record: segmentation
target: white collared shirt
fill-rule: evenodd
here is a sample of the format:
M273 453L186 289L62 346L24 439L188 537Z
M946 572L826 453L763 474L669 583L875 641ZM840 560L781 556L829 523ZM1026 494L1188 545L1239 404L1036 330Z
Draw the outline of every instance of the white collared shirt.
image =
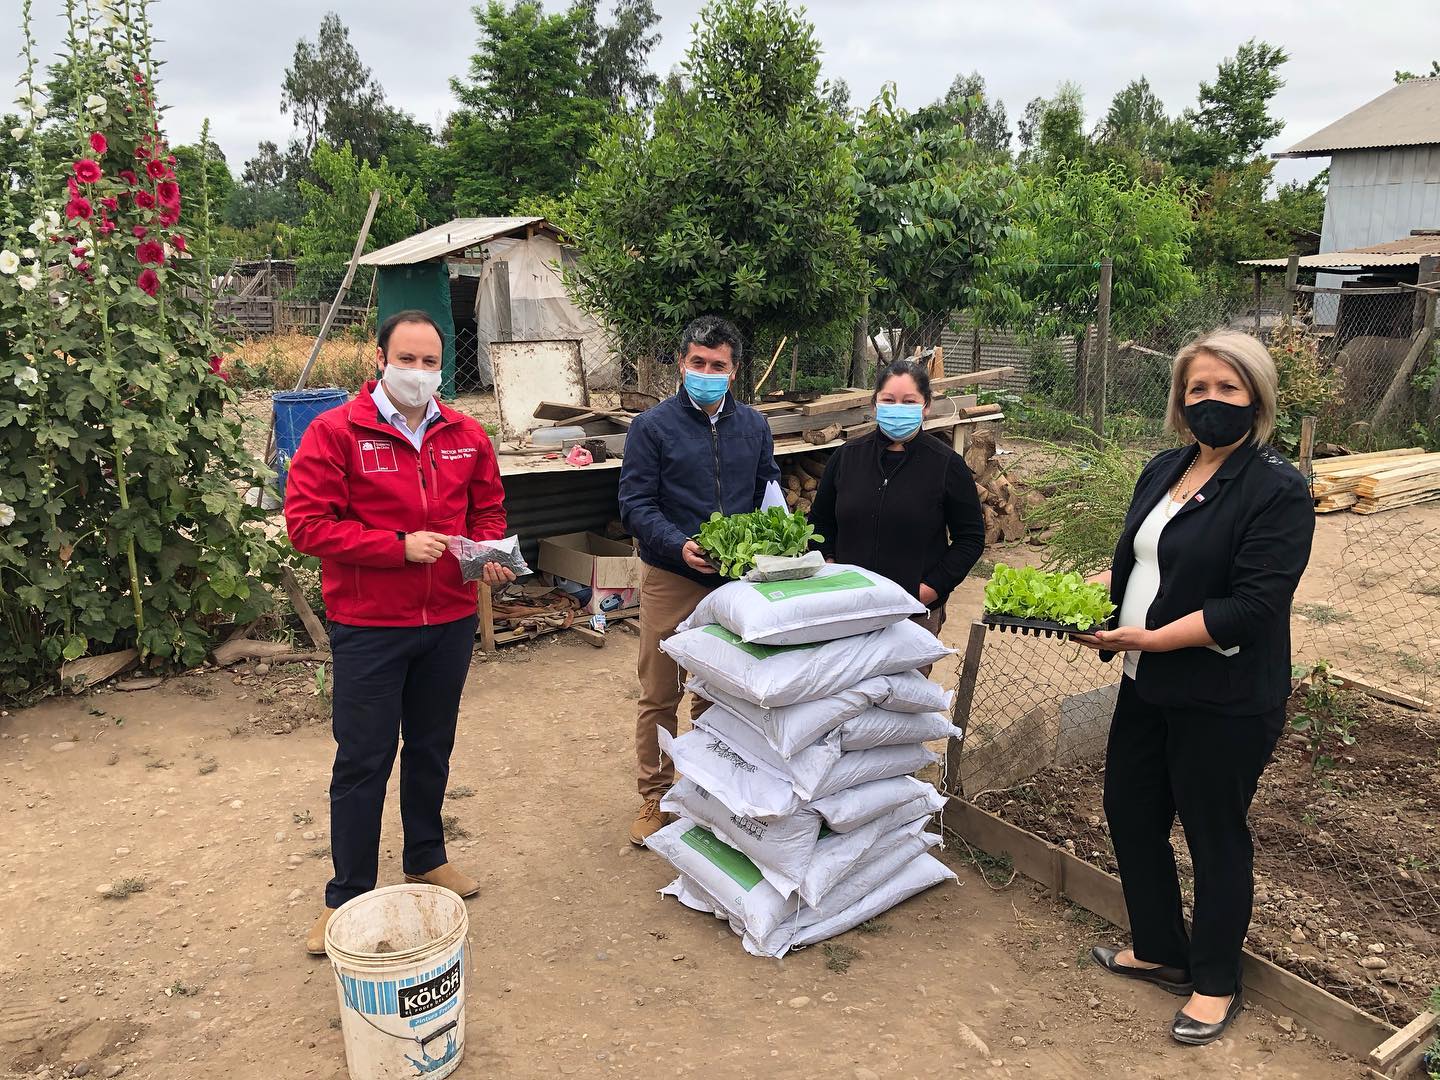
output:
M435 419L440 415L437 401L432 397L429 401L427 411L417 430L412 431L404 417L389 398L383 387L383 382L377 381L372 397L380 416L404 435L417 451L420 449L424 433Z

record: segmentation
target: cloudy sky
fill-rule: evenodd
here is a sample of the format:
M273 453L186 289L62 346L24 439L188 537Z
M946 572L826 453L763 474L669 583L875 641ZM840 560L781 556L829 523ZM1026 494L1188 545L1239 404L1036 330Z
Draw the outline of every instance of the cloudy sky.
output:
M885 81L897 82L901 104L914 108L939 97L956 74L978 68L1014 122L1028 100L1072 79L1083 87L1091 124L1128 80L1145 74L1172 113L1194 103L1199 80L1213 77L1216 63L1251 36L1284 46L1291 56L1275 106L1287 126L1270 150L1283 149L1387 89L1397 68L1424 71L1440 52L1440 4L1394 0L1329 0L1250 2L1219 0L817 0L808 6L822 43L827 76L845 78L857 104L872 99ZM452 107L447 78L465 71L476 35L469 4L454 0L250 0L242 4L195 0L161 0L152 8L165 66L161 94L173 143L193 141L205 116L236 173L262 138L284 143L292 128L279 109L279 85L298 36L314 37L325 10L340 10L360 54L382 83L390 102L435 125ZM651 58L662 74L682 58L701 0L656 0L663 38ZM59 39L61 0L34 0L43 52L52 53ZM11 83L17 72L13 29L0 27L0 81ZM1279 178L1308 177L1325 161L1280 162Z

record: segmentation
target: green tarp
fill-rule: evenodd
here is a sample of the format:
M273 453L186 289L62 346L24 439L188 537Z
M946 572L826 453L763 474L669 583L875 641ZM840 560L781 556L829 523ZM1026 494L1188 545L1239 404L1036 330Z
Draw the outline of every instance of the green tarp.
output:
M378 267L377 314L380 325L391 315L403 310L418 309L430 315L441 327L444 347L441 397L447 400L455 398L455 336L448 271L446 264L440 260L416 264Z

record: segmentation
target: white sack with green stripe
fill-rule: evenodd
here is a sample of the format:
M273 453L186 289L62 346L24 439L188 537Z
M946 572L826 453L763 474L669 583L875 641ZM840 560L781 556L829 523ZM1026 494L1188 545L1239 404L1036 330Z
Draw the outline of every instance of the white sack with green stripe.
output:
M725 693L768 708L792 705L832 696L874 676L895 675L929 665L952 653L929 631L907 619L878 630L814 644L776 646L747 643L719 624L696 625L661 642L660 647L686 671Z
M713 624L721 625L746 643L768 645L801 645L869 633L926 611L923 605L890 579L855 565L829 564L813 576L794 580L762 582L736 581L717 588L702 599L691 616L679 625L678 632Z
M811 746L830 732L873 710L886 715L851 726L842 739L842 749L860 749L897 742L925 741L946 736L955 732L925 733L938 730L937 717L946 724L954 697L939 685L913 671L869 678L826 697L790 706L764 707L733 694L699 676L690 678L685 688L705 699L726 707L763 733L772 746L787 759ZM903 718L927 713L910 731L916 732L910 737L900 737L899 728L907 723ZM895 737L873 741L882 725Z

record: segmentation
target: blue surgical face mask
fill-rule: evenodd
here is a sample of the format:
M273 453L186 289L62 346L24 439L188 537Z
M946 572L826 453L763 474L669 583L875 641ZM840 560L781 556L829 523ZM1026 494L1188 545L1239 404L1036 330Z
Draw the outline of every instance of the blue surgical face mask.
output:
M686 369L684 376L684 387L691 400L698 406L705 407L721 401L727 392L730 384L730 376L726 374L709 374Z
M883 433L893 441L902 442L914 435L922 426L924 405L916 403L879 403L876 408L876 418L878 426Z

